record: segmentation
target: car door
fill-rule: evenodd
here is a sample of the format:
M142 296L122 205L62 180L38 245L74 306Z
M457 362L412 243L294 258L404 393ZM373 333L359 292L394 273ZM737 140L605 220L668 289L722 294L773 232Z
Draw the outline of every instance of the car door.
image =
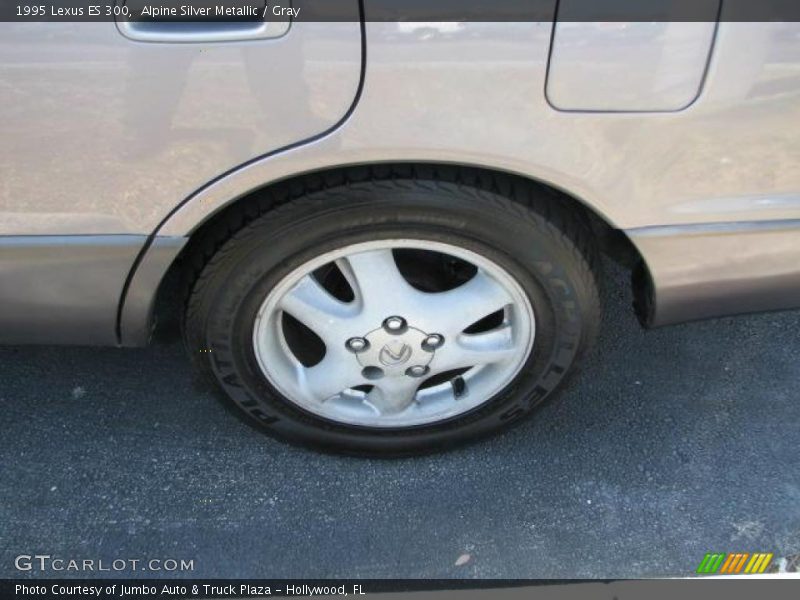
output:
M182 28L173 24L123 26L114 22L0 22L0 203L0 328L3 340L56 341L81 331L86 342L111 342L121 290L135 257L159 222L186 197L223 174L255 158L314 137L333 128L351 108L360 83L362 47L358 0L336 0L341 15L353 14L336 22L278 22L260 30L251 24L220 22ZM41 326L58 310L71 310L70 334Z

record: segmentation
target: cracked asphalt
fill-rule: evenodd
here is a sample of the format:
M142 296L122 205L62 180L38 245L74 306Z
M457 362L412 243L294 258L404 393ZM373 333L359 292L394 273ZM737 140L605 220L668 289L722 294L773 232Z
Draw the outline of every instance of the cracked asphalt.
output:
M336 457L288 446L261 435L228 412L193 373L179 343L169 328L150 348L133 350L53 347L0 347L0 578L43 574L14 570L14 556L42 552L66 559L192 559L195 571L181 576L285 578L360 577L604 578L690 575L706 552L763 551L784 556L800 552L800 340L800 312L730 318L644 332L631 313L624 272L608 264L605 323L598 347L568 389L533 419L503 436L443 455L389 461ZM165 574L125 572L125 576L156 576ZM47 572L47 577L82 574Z

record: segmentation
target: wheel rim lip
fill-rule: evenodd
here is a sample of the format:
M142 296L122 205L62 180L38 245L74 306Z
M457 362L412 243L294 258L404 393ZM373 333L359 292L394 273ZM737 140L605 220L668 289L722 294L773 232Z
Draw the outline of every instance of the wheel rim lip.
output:
M294 406L338 424L383 429L403 429L440 423L473 411L486 404L500 392L519 374L531 354L536 334L536 322L534 310L528 297L519 283L507 270L485 256L450 243L414 238L390 238L350 244L326 252L307 261L286 275L267 295L257 311L252 338L254 354L262 374L273 387ZM280 348L284 355L281 360L289 361L294 369L303 368L288 346L283 334L280 315L284 312L279 306L283 298L302 278L323 266L350 255L381 249L411 249L437 252L463 260L481 269L506 289L514 300L513 305L518 312L514 335L525 335L524 344L520 344L513 366L502 368L492 391L466 401L456 400L450 410L445 409L424 414L406 415L407 410L397 415L363 415L356 416L327 407L330 401L320 402L314 398L299 397L286 382L283 374L276 375L274 365L276 357L268 355L276 348ZM417 391L417 402L442 393L443 384ZM463 374L472 378L497 365L480 365ZM275 338L267 344L270 335ZM357 332L354 337L362 336Z

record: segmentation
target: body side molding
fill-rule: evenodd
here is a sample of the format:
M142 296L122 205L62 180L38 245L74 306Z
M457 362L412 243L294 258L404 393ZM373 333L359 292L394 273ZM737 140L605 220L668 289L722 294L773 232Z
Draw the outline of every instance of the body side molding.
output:
M33 343L58 344L116 345L116 322L118 301L127 273L147 239L142 235L84 235L48 236L0 236L0 343L13 344Z
M626 233L646 261L650 281L641 284L650 289L640 289L637 301L640 318L646 326L653 327L712 317L754 312L800 308L800 218L759 222L744 222L648 227L628 229Z

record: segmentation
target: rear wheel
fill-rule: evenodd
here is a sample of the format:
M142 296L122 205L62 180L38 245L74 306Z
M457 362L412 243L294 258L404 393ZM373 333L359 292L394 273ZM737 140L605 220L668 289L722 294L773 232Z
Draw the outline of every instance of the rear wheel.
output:
M258 217L228 239L205 265L193 285L185 317L186 342L206 373L245 414L275 435L323 448L356 453L399 455L438 449L479 437L517 421L554 392L594 337L600 318L589 237L580 220L555 207L552 199L531 196L526 207L502 195L458 184L412 180L363 182L310 193Z

